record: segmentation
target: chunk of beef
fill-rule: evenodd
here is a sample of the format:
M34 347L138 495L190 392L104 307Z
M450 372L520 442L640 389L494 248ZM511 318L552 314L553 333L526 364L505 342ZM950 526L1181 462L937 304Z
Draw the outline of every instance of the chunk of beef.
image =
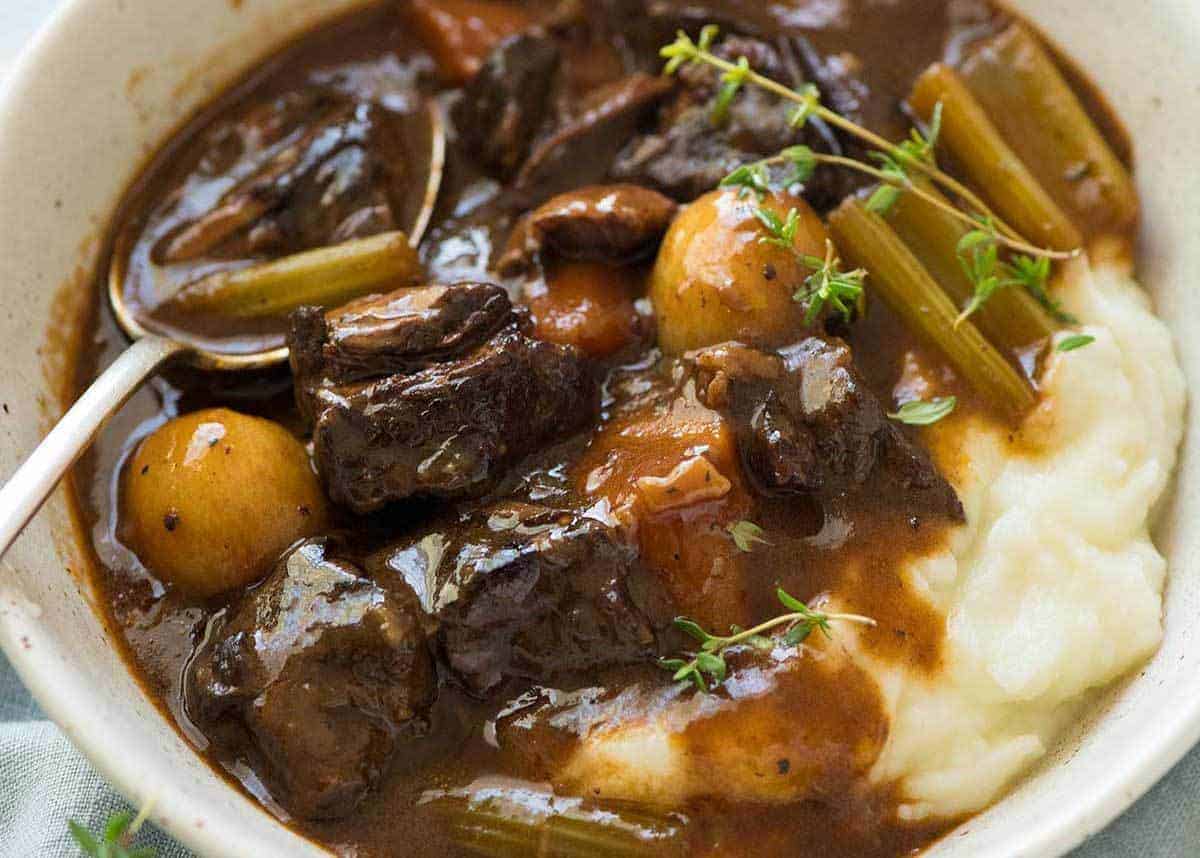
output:
M400 743L427 730L427 713L435 694L435 669L427 641L426 620L412 591L399 580L384 587L363 576L354 565L335 558L337 544L321 537L300 543L281 559L269 578L234 606L216 616L189 666L185 680L186 707L191 718L211 735L231 737L264 772L275 795L292 813L304 818L333 818L347 815L382 776Z
M850 348L841 341L814 337L774 354L765 354L736 343L713 347L688 355L700 372L700 382L711 407L726 409L735 421L739 448L746 469L764 492L813 495L827 504L863 488L875 475L883 478L871 484L881 491L900 491L900 501L915 512L927 512L961 520L964 512L954 490L938 472L927 455L906 437L866 386L853 364Z
M598 517L516 502L491 506L449 526L387 550L368 561L372 568L386 569L413 585L426 609L439 621L438 643L448 665L470 690L482 695L509 678L554 683L608 666L642 661L654 654L654 625L669 622L669 614L639 568L636 549L621 538L613 524Z
M672 200L655 191L628 184L588 186L553 197L521 220L511 236L496 267L502 275L511 276L524 272L541 252L546 251L560 258L621 264L635 262L653 252L674 217L677 207Z
M770 93L747 85L734 99L723 122L714 127L711 102L718 88L718 73L709 67L692 67L680 72L684 83L673 102L663 110L658 128L631 141L618 157L611 174L614 178L652 186L681 201L692 200L709 190L737 166L772 155L791 144L804 143L819 151L843 155L847 144L818 118L812 120L799 132L789 124L789 105ZM717 52L732 60L745 55L752 67L775 79L797 88L810 81L817 82L827 103L853 118L858 113L855 85L844 72L840 74L800 37L785 37L771 43L747 37L733 37L721 43ZM817 209L827 209L857 187L858 178L839 171L822 170L806 185L805 196Z
M415 160L402 128L403 117L375 103L360 101L320 87L307 92L284 95L272 102L255 106L210 134L208 147L186 189L196 198L199 186L210 185L214 202L209 210L198 213L181 210L172 217L179 222L154 249L156 259L165 264L202 259L231 259L296 252L403 227L404 209L408 204L409 170L405 165Z
M588 95L577 112L561 121L550 133L538 141L516 177L514 189L532 205L579 186L604 181L619 151L633 136L642 122L674 87L672 80L641 73L636 73L597 89Z
M291 319L290 360L306 413L311 413L311 398L317 386L344 383L398 372L411 372L467 354L514 320L512 306L504 289L490 283L464 283L453 286L435 285L403 289L383 295L373 295L351 302L331 314L318 307L299 308Z
M480 71L466 87L462 99L454 108L453 117L460 134L470 149L482 160L483 164L503 177L510 177L524 162L535 135L550 115L553 83L560 61L560 50L553 39L537 31L530 31L506 38L491 53Z
M352 310L343 330L340 314L331 324L309 309L294 313L288 342L295 353L297 400L314 422L313 440L317 467L333 500L362 515L414 495L458 497L478 492L512 463L549 442L583 427L595 413L599 391L586 360L577 349L535 340L526 335L524 318L516 315L500 287L469 283L407 292L402 290L368 304L371 328L380 336L357 341L363 350L348 361L338 347L338 334L354 335L363 307ZM361 381L341 382L345 372Z

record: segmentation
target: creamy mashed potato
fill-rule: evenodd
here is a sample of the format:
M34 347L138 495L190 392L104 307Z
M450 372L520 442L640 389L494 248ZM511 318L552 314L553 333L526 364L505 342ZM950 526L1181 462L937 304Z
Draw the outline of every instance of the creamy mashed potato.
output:
M1112 266L1090 271L1082 263L1072 269L1057 293L1096 342L1072 352L1052 354L1043 379L1044 399L1016 436L979 422L957 421L930 430L929 440L960 493L968 523L955 532L947 551L915 562L905 571L912 585L946 614L945 663L935 675L925 678L857 653L856 658L878 677L892 715L889 739L871 774L876 783L899 782L906 818L956 815L981 809L1045 752L1088 690L1110 682L1151 656L1161 637L1161 599L1167 566L1148 535L1153 510L1168 485L1183 429L1184 383L1167 327L1154 316L1146 293L1127 275Z
M710 789L716 769L725 796L766 802L795 800L809 780L780 795L764 793L762 785L783 746L774 733L803 735L799 726L849 684L879 685L888 724L882 725L883 747L867 747L870 782L898 786L900 816L910 820L952 817L980 810L1051 747L1056 734L1078 713L1088 691L1110 682L1146 659L1159 645L1165 562L1150 540L1149 522L1173 470L1183 425L1184 383L1167 327L1154 316L1147 295L1129 276L1110 266L1093 272L1079 263L1057 292L1095 343L1068 353L1051 352L1043 378L1044 400L1016 433L980 418L961 416L927 430L926 440L960 493L968 522L952 532L945 548L897 571L946 617L943 664L932 673L874 657L858 644L856 627L839 624L832 642L821 649L776 653L784 667L777 679L757 688L754 671L729 680L726 699L693 694L682 685L652 693L633 688L605 705L567 708L572 733L586 737L562 771L561 781L580 791L672 804ZM710 746L681 738L684 729L702 719L718 722L726 709L737 722L726 735L750 730L748 742L716 744L738 756L739 765L710 758ZM806 700L791 700L777 687L793 667L803 672ZM825 683L833 666L848 662L859 671ZM782 710L773 714L743 709L765 700ZM870 707L841 700L841 718ZM842 610L856 609L834 591L831 604ZM789 748L792 757L804 758L806 748Z

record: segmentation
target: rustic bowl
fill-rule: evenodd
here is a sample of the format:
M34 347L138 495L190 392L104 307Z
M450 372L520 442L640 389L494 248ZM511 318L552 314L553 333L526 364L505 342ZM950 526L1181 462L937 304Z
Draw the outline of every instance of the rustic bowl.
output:
M81 319L103 228L121 193L158 140L255 60L317 21L354 5L355 0L203 0L199 2L75 0L65 4L23 56L0 107L0 328L5 367L0 377L0 474L9 475L59 412L68 367L58 349ZM96 613L85 576L84 538L60 490L6 559L0 572L0 644L44 709L114 785L137 803L155 798L154 820L198 852L211 856L297 856L325 854L284 828L212 772L179 737L131 677ZM1200 738L1200 648L1193 646L1200 609L1200 461L1185 449L1172 499L1161 512L1158 543L1171 561L1163 646L1142 671L1106 694L1052 756L1002 801L939 843L933 856L1059 856L1105 825L1152 785ZM1200 125L1200 7L1194 0L1020 0L1017 4L1095 77L1133 132L1144 211L1141 276L1174 331L1188 380L1200 384L1200 213L1200 173L1193 169Z

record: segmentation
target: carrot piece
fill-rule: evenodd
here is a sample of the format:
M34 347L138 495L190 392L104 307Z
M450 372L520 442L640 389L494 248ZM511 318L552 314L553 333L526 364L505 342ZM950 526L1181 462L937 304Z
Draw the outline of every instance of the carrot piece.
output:
M437 64L439 72L448 83L462 85L471 79L480 69L488 54L498 42L527 28L533 22L530 13L521 6L500 0L411 0L408 6L410 21Z

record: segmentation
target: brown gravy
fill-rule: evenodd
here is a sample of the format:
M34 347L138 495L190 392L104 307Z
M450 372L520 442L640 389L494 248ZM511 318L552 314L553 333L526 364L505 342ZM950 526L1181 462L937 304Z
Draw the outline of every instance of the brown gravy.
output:
M487 741L485 728L518 692L481 702L446 683L431 714L433 732L415 749L402 752L376 791L348 819L324 822L289 820L233 749L214 746L189 720L182 704L182 672L215 604L195 603L161 584L120 541L117 500L120 466L146 434L174 415L215 404L269 417L302 433L286 371L222 377L181 370L168 373L137 395L105 432L75 473L80 509L90 528L97 561L96 579L117 642L153 697L203 756L297 830L341 854L363 856L425 856L474 854L451 836L445 817L420 799L430 790L451 789L488 775L523 776L527 773ZM702 600L689 612L712 624L753 621L777 613L776 585L806 599L829 591L879 623L862 638L873 655L934 674L942 662L943 617L894 574L905 558L934 551L946 537L946 525L900 514L864 494L843 514L840 533L813 534L812 521L785 502L755 499L752 517L773 535L771 544L737 559L748 594L746 617L705 616ZM180 320L154 313L168 284L196 273L188 266L164 272L149 246L173 228L172 213L151 206L195 171L205 133L222 118L299 87L315 72L342 74L346 86L361 88L423 74L428 89L431 61L391 4L362 11L306 37L271 59L191 121L158 156L134 188L117 222L114 252L133 252L126 297L169 330L181 326ZM705 7L714 20L733 20L765 32L794 31L807 35L817 49L853 62L863 83L864 124L891 138L902 137L910 123L901 106L913 79L930 61L957 58L972 40L994 33L1005 18L983 1L913 0L767 4L714 0ZM777 805L704 800L677 808L672 818L684 834L661 848L662 854L892 857L917 852L949 828L950 822L915 827L896 821L892 794L833 779L822 799ZM957 393L967 414L982 411L947 366L908 335L883 306L876 306L848 337L874 392L888 402L909 354L937 380L939 394ZM450 187L422 251L433 279L471 275L492 250L494 227L453 216L481 186L477 172L458 154ZM280 341L277 320L229 332L202 320L199 335L241 351ZM602 456L602 442L583 454L579 444L565 446L558 459L529 462L525 473L586 474ZM81 388L124 344L107 308L99 306L89 337L103 345L94 365L80 369ZM663 556L698 549L663 520L648 538ZM367 543L383 541L405 523L388 512L354 525ZM659 677L657 669L631 668L596 678L609 688ZM868 695L853 704L864 724L882 717L882 702ZM704 511L717 529L751 512L737 507ZM844 716L850 703L809 707L812 718ZM707 734L697 743L737 740ZM832 686L820 689L835 696L852 692Z

